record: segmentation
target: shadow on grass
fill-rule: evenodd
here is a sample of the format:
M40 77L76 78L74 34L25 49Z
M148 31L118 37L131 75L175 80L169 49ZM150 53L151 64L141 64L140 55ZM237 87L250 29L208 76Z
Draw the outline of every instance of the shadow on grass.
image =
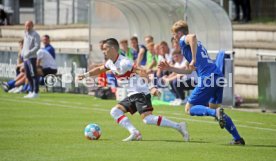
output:
M94 141L98 142L102 142L113 141L110 139L101 139L101 138L97 140L91 140L85 139L92 142L96 142Z
M210 142L202 141L192 140L188 142L187 142L180 140L142 140L144 143L144 141L149 142L165 142L180 143L208 143Z
M221 144L224 146L232 146L243 147L247 148L245 147L253 147L268 148L276 148L276 145L257 145L251 144L241 145L237 145L225 144Z
M250 144L252 145L248 144L250 145L244 145L247 147L257 147L270 148L276 148L276 145L258 145Z

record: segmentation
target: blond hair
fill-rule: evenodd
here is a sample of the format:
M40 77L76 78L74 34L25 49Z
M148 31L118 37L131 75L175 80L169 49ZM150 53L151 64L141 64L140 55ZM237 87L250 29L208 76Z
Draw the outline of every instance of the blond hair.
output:
M189 32L188 26L187 22L183 20L178 20L180 21L175 22L172 27L171 30L173 33L176 33L180 31L181 32L184 34L188 34Z
M179 50L174 50L172 54L173 55L178 55L176 54L181 55L181 51Z

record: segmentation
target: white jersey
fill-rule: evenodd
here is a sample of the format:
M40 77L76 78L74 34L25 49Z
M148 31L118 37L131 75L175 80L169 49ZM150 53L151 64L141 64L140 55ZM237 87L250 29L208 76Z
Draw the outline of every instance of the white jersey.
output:
M165 54L164 56L160 55L158 55L158 63L168 61L166 62L170 63L172 62L172 58L170 54Z
M181 62L175 62L174 67L179 68L181 68L185 66L187 62L184 57Z
M46 68L57 69L57 65L55 60L52 56L47 50L43 49L39 49L37 53L37 59L40 60L41 60L41 65L44 70Z
M121 55L118 55L118 56L114 63L111 59L110 61L110 59L106 61L105 65L104 65L106 69L111 70L117 79L118 83L118 85L127 89L128 97L134 94L140 93L149 94L149 88L147 83L145 83L143 79L137 74L133 72L134 67L134 63L129 59Z

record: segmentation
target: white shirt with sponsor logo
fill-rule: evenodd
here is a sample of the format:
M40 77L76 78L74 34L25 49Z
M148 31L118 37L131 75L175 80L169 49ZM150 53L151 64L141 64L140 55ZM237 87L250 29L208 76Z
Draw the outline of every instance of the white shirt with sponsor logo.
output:
M134 67L134 63L129 59L121 55L120 54L114 63L111 59L110 61L110 59L106 61L105 66L105 68L110 70L115 76L117 79L119 87L120 86L127 89L128 97L135 94L140 93L149 94L149 88L147 83L137 74L133 72Z

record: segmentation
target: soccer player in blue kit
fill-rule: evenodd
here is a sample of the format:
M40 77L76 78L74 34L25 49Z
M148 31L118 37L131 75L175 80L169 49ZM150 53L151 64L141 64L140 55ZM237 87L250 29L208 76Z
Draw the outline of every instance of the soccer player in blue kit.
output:
M185 67L181 68L176 68L170 65L166 62L162 62L158 67L162 70L168 70L176 73L183 74L189 74L196 69L199 79L196 87L191 94L185 107L185 112L193 116L210 116L214 117L218 120L219 124L222 129L225 128L233 137L233 141L229 144L241 145L245 145L245 141L239 134L234 124L229 116L225 114L223 108L219 107L222 102L223 90L223 86L218 86L217 80L222 78L223 74L216 65L209 57L207 51L203 45L199 42L194 34L189 34L188 24L183 20L179 20L172 26L172 30L175 40L179 42L180 47L182 53L188 62Z

